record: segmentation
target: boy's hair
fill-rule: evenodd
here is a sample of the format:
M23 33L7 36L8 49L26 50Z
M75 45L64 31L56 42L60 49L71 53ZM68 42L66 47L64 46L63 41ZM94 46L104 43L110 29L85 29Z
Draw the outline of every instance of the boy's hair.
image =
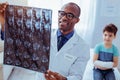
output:
M111 24L106 25L104 29L103 28L103 33L106 31L113 33L114 33L115 36L116 34L118 30L118 29L115 25L111 23Z

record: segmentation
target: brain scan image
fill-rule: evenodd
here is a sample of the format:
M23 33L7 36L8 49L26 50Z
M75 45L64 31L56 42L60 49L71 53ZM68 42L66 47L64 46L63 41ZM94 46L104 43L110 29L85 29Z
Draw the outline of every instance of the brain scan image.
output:
M40 22L38 21L36 22L35 23L35 27L36 29L40 29Z
M12 5L8 5L5 12L5 30L4 53L4 64L14 66L31 70L44 73L45 72L48 70L49 64L50 45L50 38L51 30L52 14L52 10L48 9L37 8L33 7L20 6ZM8 13L9 11L9 15Z
M31 20L29 19L27 19L25 23L25 25L27 28L31 28Z
M18 27L19 25L19 27L22 26L22 19L18 18L17 17L16 23Z
M32 13L32 10L31 9L27 9L27 10L26 14L28 18L30 18Z
M18 9L17 11L17 15L18 17L22 17L23 15L23 9Z
M39 9L34 9L33 12L33 16L36 20L40 20L41 16L41 10Z
M7 21L9 26L13 26L14 22L14 17L10 16L9 18L8 16L8 21Z
M11 6L7 8L7 12L10 14L7 15L11 16L15 15L13 14L14 10L13 6Z

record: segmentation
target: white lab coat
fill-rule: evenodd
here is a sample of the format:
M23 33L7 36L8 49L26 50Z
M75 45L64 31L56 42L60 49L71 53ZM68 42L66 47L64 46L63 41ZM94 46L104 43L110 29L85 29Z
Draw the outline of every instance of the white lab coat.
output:
M89 53L90 49L88 45L84 42L84 40L80 38L76 32L74 33L73 37L71 37L69 41L66 43L64 45L60 50L61 51L57 51L57 35L55 30L52 34L51 43L51 50L50 63L50 67L49 69L53 71L55 71L63 75L64 76L66 76L68 80L82 80L82 78L87 62L88 61L90 56L89 56L90 54Z
M88 45L84 42L84 40L79 37L75 31L74 35L70 38L71 39L66 42L68 43L65 43L63 47L58 51L57 50L57 35L55 30L51 35L51 46L50 57L49 70L57 72L61 74L66 77L67 77L67 80L82 80L83 75L86 67L86 65L89 59L90 55L89 53L90 49ZM44 77L42 73L40 73L28 70L17 68L15 68L11 75L11 79L9 76L10 79L8 80L44 80ZM4 78L5 76L7 74L4 74Z

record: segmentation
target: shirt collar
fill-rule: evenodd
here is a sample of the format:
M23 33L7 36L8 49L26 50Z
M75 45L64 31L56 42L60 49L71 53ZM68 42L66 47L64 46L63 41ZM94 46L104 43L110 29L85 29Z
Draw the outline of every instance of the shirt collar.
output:
M65 35L64 36L68 39L69 39L73 36L74 32L75 31L73 31L69 33ZM61 36L62 34L60 30L58 29L57 33L57 37Z

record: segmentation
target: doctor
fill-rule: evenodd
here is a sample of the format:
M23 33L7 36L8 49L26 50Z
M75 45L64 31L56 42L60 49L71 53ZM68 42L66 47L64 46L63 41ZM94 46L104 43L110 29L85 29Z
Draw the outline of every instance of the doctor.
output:
M26 79L33 80L45 80L43 79L50 80L82 80L84 72L86 67L87 61L88 61L90 56L89 57L89 52L90 48L89 47L84 41L76 32L74 29L76 23L78 23L80 19L79 18L81 11L80 7L76 4L72 2L65 4L58 13L58 26L59 26L58 30L53 30L51 34L51 45L50 60L49 69L45 74L34 72L28 71L24 69L16 68L15 67L13 71L12 69L12 73L9 77L9 80L28 80ZM31 77L30 74L37 76L33 79L29 77ZM22 77L25 76L25 78ZM5 73L7 73L6 71Z
M51 52L50 61L50 70L52 71L48 71L48 72L45 76L47 80L82 80L82 76L83 76L86 65L89 58L89 48L87 44L81 39L75 31L74 28L76 23L78 23L80 19L79 18L81 11L80 7L76 4L71 2L71 3L66 4L62 7L60 11L58 11L58 23L59 29L53 33L52 34ZM64 37L62 43L61 41L60 50L59 47L59 42L61 38L62 35ZM61 46L63 43L64 45L61 48Z

